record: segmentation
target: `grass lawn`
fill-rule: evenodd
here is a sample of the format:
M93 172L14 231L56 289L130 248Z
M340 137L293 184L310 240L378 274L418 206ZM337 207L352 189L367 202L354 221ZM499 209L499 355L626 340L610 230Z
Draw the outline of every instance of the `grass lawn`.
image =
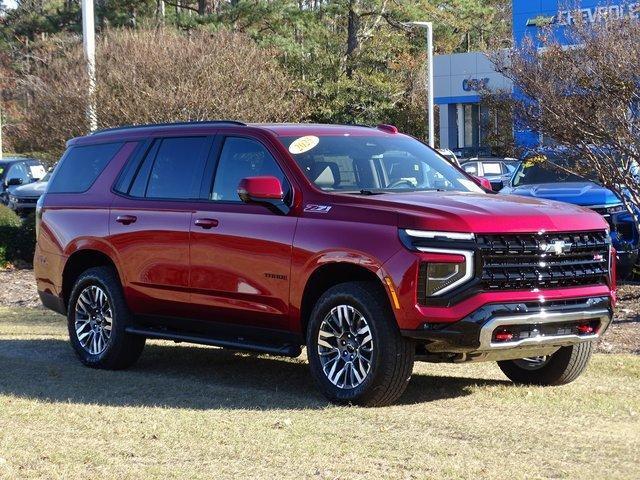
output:
M366 479L485 478L497 479L538 478L640 478L640 356L625 355L596 355L587 373L572 385L554 388L516 387L509 383L494 364L461 365L417 364L409 389L398 406L375 409L336 407L328 404L314 388L304 359L286 360L162 342L149 342L140 362L129 371L114 372L93 370L81 366L68 346L64 318L41 310L0 308L0 478L181 478Z

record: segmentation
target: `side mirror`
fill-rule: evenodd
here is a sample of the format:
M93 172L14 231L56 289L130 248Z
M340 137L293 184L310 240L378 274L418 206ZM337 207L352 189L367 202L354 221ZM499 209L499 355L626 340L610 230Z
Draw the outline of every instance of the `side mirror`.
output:
M491 191L493 190L492 187L491 183L487 178L474 176L473 177L476 181L476 183L485 189Z
M284 202L284 195L282 185L279 179L273 176L256 176L243 178L239 183L237 191L239 197L243 202L248 203L261 204L267 206L278 213L287 214L290 208Z
M20 178L12 178L7 181L7 186L16 186L21 185L23 184L23 180Z
M492 189L496 192L498 192L502 189L504 188L504 182L501 180L497 180L490 185L492 185Z

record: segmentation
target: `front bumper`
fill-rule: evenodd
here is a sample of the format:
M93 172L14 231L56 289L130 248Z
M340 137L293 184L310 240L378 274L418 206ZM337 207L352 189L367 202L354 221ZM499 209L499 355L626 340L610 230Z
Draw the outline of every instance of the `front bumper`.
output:
M602 336L611 322L613 314L609 297L550 302L529 302L485 305L458 322L447 324L425 323L419 330L402 330L403 335L414 339L423 345L427 355L439 355L444 359L456 361L482 361L512 359L551 354L559 348L582 342L595 340Z
M12 210L35 210L38 198L26 198L9 196L8 205Z

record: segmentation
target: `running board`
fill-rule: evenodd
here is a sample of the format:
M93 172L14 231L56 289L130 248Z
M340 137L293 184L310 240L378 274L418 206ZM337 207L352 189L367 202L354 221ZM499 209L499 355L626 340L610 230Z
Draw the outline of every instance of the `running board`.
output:
M213 346L234 350L264 353L277 356L296 357L301 354L301 346L288 344L276 345L259 343L240 337L234 339L226 338L218 338L194 334L188 334L167 330L161 330L149 328L129 326L125 329L127 333L142 336L149 338L182 342Z

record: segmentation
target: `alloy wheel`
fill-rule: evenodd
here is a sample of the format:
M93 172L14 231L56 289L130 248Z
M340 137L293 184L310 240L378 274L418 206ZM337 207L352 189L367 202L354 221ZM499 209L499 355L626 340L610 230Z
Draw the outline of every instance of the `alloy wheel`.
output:
M546 356L540 356L523 358L523 359L514 360L514 363L521 368L527 370L537 370L543 367L547 364L551 357L550 354Z
M113 315L112 308L107 295L103 289L95 285L91 285L82 290L76 301L75 310L75 329L77 338L81 346L91 355L99 355L104 352L108 345L111 337L113 322Z
M353 389L362 384L370 373L374 350L373 336L368 322L358 310L349 305L340 305L331 309L321 323L317 339L318 353L324 374L331 383L339 388L346 389Z

